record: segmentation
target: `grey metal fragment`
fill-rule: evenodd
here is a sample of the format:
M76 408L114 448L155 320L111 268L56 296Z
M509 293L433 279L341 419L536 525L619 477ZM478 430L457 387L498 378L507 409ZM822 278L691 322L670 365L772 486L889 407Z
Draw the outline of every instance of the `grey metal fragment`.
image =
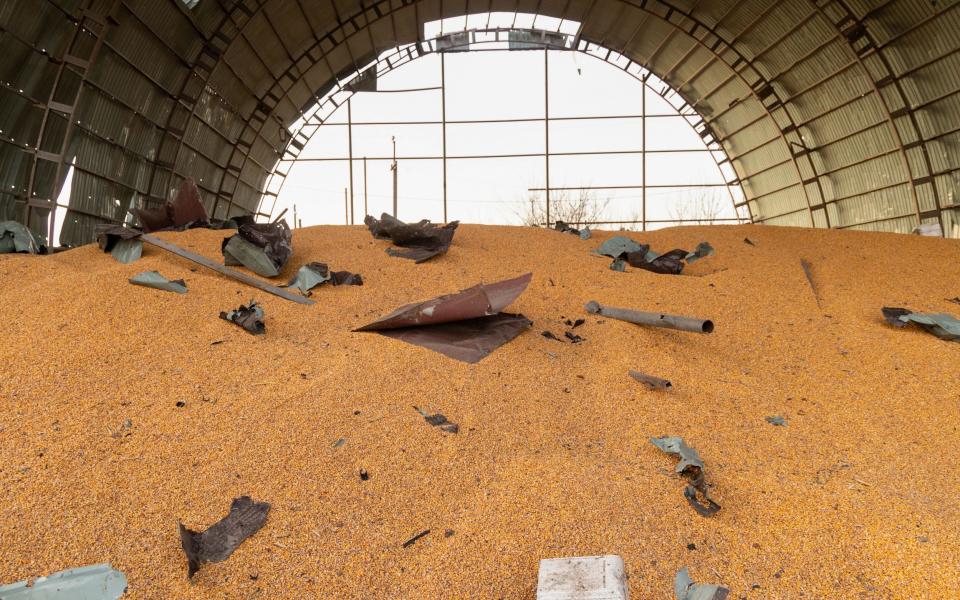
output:
M694 251L688 254L685 258L686 264L691 264L702 258L709 256L715 253L715 249L707 242L700 242Z
M40 251L39 245L33 235L27 227L22 224L15 221L4 221L0 223L0 254L9 253L23 253L38 254Z
M117 600L127 591L127 580L123 573L112 568L109 563L93 565L60 571L47 576L0 586L0 599L5 600Z
M692 466L703 470L704 464L698 453L692 448L686 445L682 438L674 436L666 436L658 438L651 438L651 442L661 450L668 453L677 455L680 459L675 469L676 473L682 473Z
M688 568L685 567L679 571L675 577L674 586L674 592L677 600L723 600L728 596L729 592L728 588L713 584L695 584L688 574Z
M629 238L622 236L615 236L606 241L594 251L597 254L604 255L616 259L625 254L631 252L639 251L643 249L641 245Z
M187 287L183 279L175 280L169 280L156 271L148 271L136 275L128 281L132 284L167 291L183 294L187 293Z
M913 323L920 326L929 333L941 339L949 341L960 341L960 321L951 315L940 313L914 313L908 309L900 308L883 307L882 311L885 319L890 324L901 328Z
M302 293L306 295L315 287L319 286L323 283L331 280L331 275L328 267L324 264L315 262L302 266L297 273L286 285L281 287L293 287L298 289Z
M133 238L131 239L123 239L116 241L111 251L111 256L116 260L124 264L129 264L141 258L143 243L139 238Z
M581 229L579 235L580 239L585 240L589 239L592 237L592 233L589 227L583 227L585 228Z
M267 255L264 249L257 246L236 234L228 240L222 249L225 266L244 266L264 277L276 277L279 273L279 269Z
M778 415L774 416L766 416L765 419L767 422L775 426L787 426L787 423L784 417Z

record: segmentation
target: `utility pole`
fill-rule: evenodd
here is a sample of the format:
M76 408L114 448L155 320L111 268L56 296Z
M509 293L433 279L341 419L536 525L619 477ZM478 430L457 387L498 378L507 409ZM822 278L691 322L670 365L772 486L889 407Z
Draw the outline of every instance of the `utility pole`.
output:
M348 150L349 172L350 205L349 216L349 224L354 224L354 195L353 191L354 187L353 153L352 132L352 104L351 99L348 99L347 104L348 126Z
M397 219L398 207L398 194L397 190L398 176L398 165L396 157L396 145L395 136L391 136L391 140L393 145L393 160L391 166L391 170L393 173L393 216Z
M550 147L549 127L550 123L549 110L549 49L544 48L544 96L545 114L544 118L545 138L545 184L546 206L546 227L550 229L550 204L551 200L550 179Z
M367 157L363 157L363 166L364 188L364 216L369 215L368 206L368 195L367 162Z
M293 205L294 219L294 228L298 228L297 208L296 204Z
M345 212L345 224L348 225L350 224L349 215L349 202L348 189L344 188Z

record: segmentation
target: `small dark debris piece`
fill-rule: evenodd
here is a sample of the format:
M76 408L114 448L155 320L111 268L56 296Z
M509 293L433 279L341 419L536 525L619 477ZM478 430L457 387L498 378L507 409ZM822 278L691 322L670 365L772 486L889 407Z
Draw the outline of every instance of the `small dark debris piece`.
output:
M695 550L696 550L696 545L693 543L688 543L687 545L687 549L692 551Z
M752 246L756 246L756 244L748 238L745 237L743 241L746 244Z
M543 331L541 335L546 338L551 340L558 341L563 341L550 331Z
M254 574L250 574L249 576L252 581L256 581L257 580L259 576L257 573L252 573Z
M209 345L219 345L223 343L224 343L225 340L216 340L210 343L212 344Z
M334 448L338 448L344 445L346 440L344 438L340 438L334 442L333 446Z
M431 530L427 529L427 530L422 531L403 543L402 546L403 548L407 548L413 545L419 540L429 534Z
M570 328L574 329L584 324L585 323L585 319L581 318L575 320Z
M451 529L446 529L444 533L444 537L447 538L451 537L455 535L455 531Z
M186 403L185 402L181 400L176 402L176 407L181 408L185 407L186 405Z
M947 299L947 301L952 303L959 304L960 304L960 296L956 297Z
M439 413L431 415L414 406L413 408L422 416L423 416L426 422L432 426L439 427L442 431L453 434L459 433L459 425L448 420L443 414Z
M644 384L651 389L657 389L668 390L672 388L672 383L668 380L644 374L634 370L630 370L629 375L634 379Z
M346 285L359 286L363 286L363 280L361 275L352 273L348 271L335 271L330 273L330 282L335 286Z
M236 311L224 312L220 312L220 318L234 323L253 335L261 335L265 334L264 313L262 307L253 300L248 306L241 305Z
M180 523L179 528L182 547L188 559L188 577L192 577L204 562L221 562L227 559L242 542L263 527L270 509L270 504L253 501L249 496L242 496L233 500L228 515L203 532L192 531Z
M360 469L359 474L359 476L362 481L365 481L369 480L369 476L368 472L364 469Z
M561 220L555 222L554 230L564 233L568 233L576 235L585 240L591 238L591 232L588 226L581 230L575 228Z
M774 416L766 416L765 419L767 422L775 426L786 426L787 423L784 417L778 415Z
M584 338L571 332L568 331L564 333L565 337L571 341L571 343L576 344L583 342Z

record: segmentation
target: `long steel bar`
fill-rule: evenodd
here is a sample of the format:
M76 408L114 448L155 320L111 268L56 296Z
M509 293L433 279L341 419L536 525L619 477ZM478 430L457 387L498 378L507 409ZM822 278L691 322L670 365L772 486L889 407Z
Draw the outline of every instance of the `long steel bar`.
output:
M173 244L148 234L144 234L139 238L144 242L168 251L186 259L211 269L231 278L266 292L297 303L311 306L315 301L300 295L292 293L285 289L276 287L244 273L226 267L198 254L188 251Z

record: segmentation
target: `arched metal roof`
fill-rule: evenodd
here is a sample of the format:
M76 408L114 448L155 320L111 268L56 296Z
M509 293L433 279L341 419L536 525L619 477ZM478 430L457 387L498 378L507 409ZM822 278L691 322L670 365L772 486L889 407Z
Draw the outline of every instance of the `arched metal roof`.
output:
M921 222L940 222L948 235L960 236L960 202L956 199L960 168L960 80L955 76L960 62L960 14L956 0L486 0L458 0L198 0L9 0L0 6L0 82L0 218L28 219L34 230L45 231L69 163L74 170L62 242L87 241L95 222L123 219L128 207L161 202L185 175L196 177L214 216L257 211L268 175L289 141L288 126L340 81L394 46L421 41L424 23L467 14L515 11L580 22L579 38L610 48L649 70L678 90L706 120L706 133L721 143L742 183L754 221L775 224L908 231Z

